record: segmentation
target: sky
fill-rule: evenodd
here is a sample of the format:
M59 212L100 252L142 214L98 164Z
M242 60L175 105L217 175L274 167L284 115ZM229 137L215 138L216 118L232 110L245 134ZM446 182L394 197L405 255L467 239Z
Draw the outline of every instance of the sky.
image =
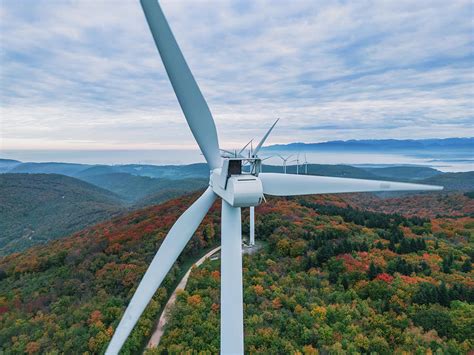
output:
M438 138L474 136L473 6L470 0L389 1L241 0L162 0L162 8L213 114L218 129L221 148L238 148L250 139L261 137L277 116L281 119L267 143L316 142L339 139L422 138ZM50 1L0 0L0 150L37 150L192 149L197 147L187 126L158 55L138 1L113 0Z

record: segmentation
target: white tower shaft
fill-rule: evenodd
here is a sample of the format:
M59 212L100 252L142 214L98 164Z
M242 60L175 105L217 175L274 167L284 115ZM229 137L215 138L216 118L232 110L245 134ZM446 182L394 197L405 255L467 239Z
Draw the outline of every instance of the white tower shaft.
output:
M243 329L243 294L242 271L242 252L241 229L241 208L229 205L226 201L222 200L221 254L221 354L243 354L244 350Z
M256 207L252 206L250 208L250 246L256 245L255 244L255 208Z

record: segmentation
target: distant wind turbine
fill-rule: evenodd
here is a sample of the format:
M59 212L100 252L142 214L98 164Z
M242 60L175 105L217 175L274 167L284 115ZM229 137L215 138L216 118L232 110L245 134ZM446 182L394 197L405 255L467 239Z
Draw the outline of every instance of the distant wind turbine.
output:
M209 187L177 220L166 236L138 286L106 350L107 355L118 353L147 305L184 248L217 198L222 199L221 229L221 314L220 341L222 354L244 354L242 260L241 207L249 207L259 205L266 195L281 196L352 192L418 190L439 190L443 187L383 181L365 180L329 177L270 173L259 173L261 162L260 158L221 157L216 127L209 108L182 54L160 7L156 0L140 0L147 21L167 73L187 122L206 160L210 170ZM242 172L242 163L249 160L253 167L250 173Z
M300 163L299 156L299 152L297 155L297 158L289 162L296 162L296 174L299 174L299 161Z
M287 161L294 155L290 155L286 157L286 158L279 154L277 155L282 159L283 163L283 170L285 175L287 172Z

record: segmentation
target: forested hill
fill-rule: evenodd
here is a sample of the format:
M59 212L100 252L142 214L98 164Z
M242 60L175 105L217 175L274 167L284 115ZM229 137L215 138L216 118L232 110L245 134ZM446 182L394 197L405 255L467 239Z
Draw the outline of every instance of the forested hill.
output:
M20 173L10 174L0 174L0 255L23 250L28 247L67 235L126 211L162 202L203 188L207 185L207 180L190 178L177 180L159 179L122 173L115 173L83 176L84 181L58 174L24 174Z
M440 185L445 186L447 190L455 191L453 190L462 191L470 191L474 190L474 171L467 172L451 173L446 173L439 175L434 176L423 180L423 183Z
M173 179L161 178L159 179L146 176L139 176L126 173L105 173L107 174L86 175L79 178L85 181L113 192L118 195L129 204L138 204L143 205L145 201L152 201L156 204L161 203L175 192L174 197L204 188L208 185L208 179L188 178L171 180Z
M263 246L258 252L244 257L245 345L248 353L314 353L315 349L325 352L358 352L362 353L419 352L467 353L474 345L474 286L472 269L474 221L472 208L460 206L458 216L427 219L416 216L416 210L411 211L411 217L360 210L354 200L347 202L344 195L282 199L272 198L257 208L257 239ZM60 240L0 259L0 352L25 353L103 353L135 288L168 230L180 214L197 198L196 194L190 197L180 198L119 217ZM180 353L190 351L219 352L219 260L208 262L193 271L186 291L180 294L158 352ZM193 260L220 240L219 204L217 202L189 244L180 260L156 295L125 345L124 353L138 353L146 341L174 283L182 271L179 267ZM244 209L244 238L248 230L248 210ZM437 200L433 199L433 207L440 209Z
M52 239L68 235L87 226L107 219L125 210L124 206L116 194L79 180L62 175L52 174L0 174L0 255L25 249L33 245L40 244Z
M414 216L408 218L398 215L364 211L350 207L343 196L317 196L276 201L272 200L257 209L257 238L264 243L258 253L244 256L244 300L245 348L247 353L301 353L305 354L330 353L438 353L465 354L470 352L474 345L474 275L472 271L474 223L473 217L426 219ZM147 354L202 352L218 353L219 347L219 261L209 261L192 272L185 292L180 293L173 309L159 347ZM472 207L465 211L472 215Z
M22 253L16 253L0 259L0 353L57 353L74 354L87 352L102 353L108 340L134 290L164 237L174 222L187 208L198 195L173 200L160 205L133 212L87 229L72 236L51 242L46 245L34 247ZM125 347L125 353L137 353L153 327L158 312L180 271L179 264L174 267L145 313ZM180 260L185 262L197 255L208 246L217 244L220 229L218 215L219 205L211 210L198 231L186 248Z

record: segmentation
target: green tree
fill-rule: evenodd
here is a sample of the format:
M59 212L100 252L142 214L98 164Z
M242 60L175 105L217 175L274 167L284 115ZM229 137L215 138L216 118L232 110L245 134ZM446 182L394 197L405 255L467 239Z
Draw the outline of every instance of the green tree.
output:
M472 263L470 259L471 258L467 258L463 263L461 269L464 272L469 273L472 269Z
M431 306L433 307L421 309L415 312L412 319L415 325L421 326L425 331L433 329L437 331L440 336L452 336L453 325L450 317L448 311L445 310L438 306Z

